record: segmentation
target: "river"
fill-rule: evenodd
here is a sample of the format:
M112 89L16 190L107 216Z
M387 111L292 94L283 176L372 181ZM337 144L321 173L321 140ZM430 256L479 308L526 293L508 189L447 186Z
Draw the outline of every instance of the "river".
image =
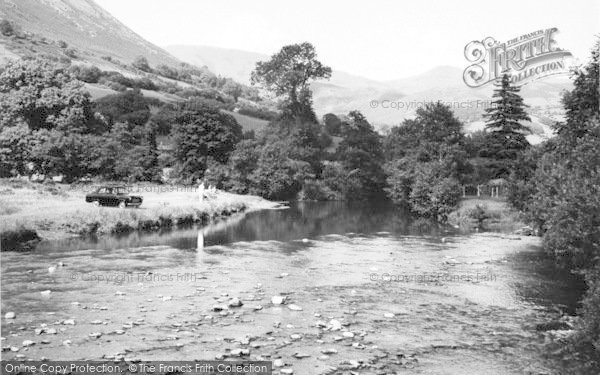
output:
M192 228L161 233L43 242L32 252L1 252L2 312L15 312L16 319L2 319L3 359L50 359L203 360L240 353L234 349L248 349L248 358L279 359L298 374L344 373L353 369L362 374L410 373L427 374L536 374L564 372L560 362L547 358L548 332L536 332L535 325L556 318L560 310L573 313L581 291L581 282L555 269L541 252L539 238L496 233L462 233L452 228L412 219L384 204L350 203L298 203L288 209L259 211L236 216L202 229ZM233 298L238 298L244 306L226 308ZM272 296L283 296L285 304L272 304Z

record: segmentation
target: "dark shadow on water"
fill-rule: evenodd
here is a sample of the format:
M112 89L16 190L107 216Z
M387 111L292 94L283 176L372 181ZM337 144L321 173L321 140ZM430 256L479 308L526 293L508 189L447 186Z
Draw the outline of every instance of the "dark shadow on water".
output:
M117 249L148 246L168 246L183 250L227 244L235 242L268 241L290 242L305 239L314 239L321 236L335 234L344 235L348 234L368 236L376 233L387 232L391 235L406 236L439 236L453 229L425 219L416 219L385 202L299 202L290 204L289 209L260 211L231 217L203 228L191 227L151 233L138 232L116 236L102 236L95 238L76 238L57 241L40 242L35 251L58 251L76 249Z

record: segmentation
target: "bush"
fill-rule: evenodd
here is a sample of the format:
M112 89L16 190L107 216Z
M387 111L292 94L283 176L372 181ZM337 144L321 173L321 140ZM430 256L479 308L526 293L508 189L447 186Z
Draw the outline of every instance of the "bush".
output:
M103 73L98 67L94 66L83 66L75 65L70 68L71 73L78 79L84 82L89 83L98 83L99 80Z
M318 180L309 180L304 182L302 189L298 194L298 200L303 201L320 201L341 200L342 198L340 193L334 191L325 184L325 182Z
M586 280L588 288L583 299L580 312L584 317L582 324L582 330L585 336L585 340L589 341L598 352L600 352L600 264L594 268L586 272Z
M151 72L151 69L149 65L148 61L145 57L141 56L137 56L132 63L132 66L137 69L141 70L145 72Z
M40 240L39 236L34 230L22 228L18 228L18 229L7 231L0 233L0 248L4 251L11 251L28 249L32 244Z
M74 48L68 48L64 50L64 53L67 57L72 58L74 59L78 57L77 50Z
M7 20L3 20L1 21L0 22L0 33L5 36L12 36L14 33L14 29L11 23Z

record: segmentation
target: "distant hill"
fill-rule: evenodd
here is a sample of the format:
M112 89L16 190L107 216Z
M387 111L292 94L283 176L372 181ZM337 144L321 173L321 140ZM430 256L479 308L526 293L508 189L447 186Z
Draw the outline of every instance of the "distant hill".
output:
M40 35L50 41L64 41L70 46L78 50L92 60L105 56L110 56L125 63L131 63L136 56L145 56L152 65L164 64L172 66L180 65L180 61L161 48L145 40L123 24L110 14L91 0L1 0L0 5L0 18L5 19L14 24L24 32Z
M322 80L312 84L315 110L319 116L328 113L345 114L352 110L359 110L375 125L381 130L398 124L403 120L414 116L416 109L426 103L439 100L450 105L455 113L465 124L465 132L480 130L484 124L482 115L491 98L493 86L489 85L475 89L466 86L462 79L463 68L450 66L441 66L419 75L407 78L385 81L378 81L346 73L334 69L330 80ZM164 47L168 51L181 60L197 65L202 64L207 65L214 73L233 78L241 82L249 82L250 74L257 62L267 60L270 56L246 51L200 46L178 45ZM551 134L550 125L562 118L563 114L560 98L563 91L571 89L572 84L569 78L562 76L553 76L524 85L521 92L527 104L531 106L529 110L535 120L530 125L535 136L530 138L534 142L547 138ZM377 108L373 108L371 101L377 101ZM381 108L385 106L392 107L392 101L397 108Z

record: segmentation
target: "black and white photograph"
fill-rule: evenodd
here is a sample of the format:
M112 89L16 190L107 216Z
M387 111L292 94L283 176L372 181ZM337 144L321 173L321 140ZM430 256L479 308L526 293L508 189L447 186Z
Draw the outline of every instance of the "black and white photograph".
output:
M164 375L599 375L600 369L600 2L594 0L475 1L309 0L0 0L0 374L85 375L149 374Z

